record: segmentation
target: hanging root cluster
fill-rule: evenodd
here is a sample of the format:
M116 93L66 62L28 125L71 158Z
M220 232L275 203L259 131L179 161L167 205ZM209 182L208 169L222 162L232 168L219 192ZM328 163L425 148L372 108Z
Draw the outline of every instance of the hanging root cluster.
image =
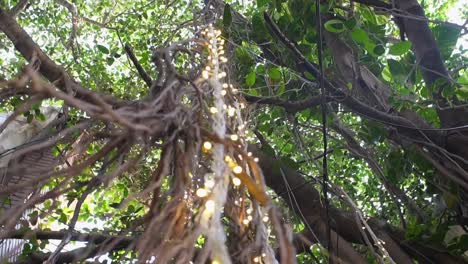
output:
M90 193L100 188L111 185L117 177L141 172L140 167L151 168L150 176L143 181L142 188L119 203L119 208L124 208L134 198L147 204L145 216L134 224L127 234L138 237L125 248L136 251L140 261L154 260L158 263L269 263L277 263L272 245L279 250L280 263L294 263L295 256L290 233L267 195L262 173L253 154L247 151L247 137L248 125L245 121L247 110L233 83L229 83L228 69L221 32L209 26L200 33L199 37L165 48L156 49L153 53L153 59L158 71L158 78L153 82L148 97L138 101L124 101L85 89L65 75L61 81L65 89L59 89L53 84L44 82L37 71L38 61L35 57L18 79L7 83L5 88L20 91L25 101L14 112L10 121L20 114L31 109L33 104L45 99L60 100L64 102L63 125L53 124L58 132L36 144L32 144L13 153L12 160L37 150L62 145L60 155L62 163L53 170L34 171L38 176L31 180L0 188L0 195L5 196L29 186L40 187L54 179L57 183L52 187L33 192L25 204L11 209L11 214L5 214L0 220L5 227L0 236L5 238L25 210L38 205L49 199L59 197L72 189L81 190L73 217L68 223L69 233L73 232L83 202ZM184 74L172 64L180 53L185 53L193 60L193 66ZM82 175L84 168L97 168L98 173L76 185L75 177ZM84 113L81 118L70 120L68 116L69 109L76 109ZM102 244L102 250L113 247L119 240L112 240ZM94 144L100 147L96 153L88 154L86 150ZM155 163L152 159L155 155L160 157ZM4 129L8 121L0 129Z

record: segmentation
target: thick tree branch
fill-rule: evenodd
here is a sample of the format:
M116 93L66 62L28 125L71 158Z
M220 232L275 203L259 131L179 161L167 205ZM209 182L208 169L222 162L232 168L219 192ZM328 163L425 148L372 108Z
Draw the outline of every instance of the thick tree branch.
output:
M264 173L267 185L277 193L281 195L290 208L300 216L303 215L306 226L310 226L314 233L308 232L308 239L311 241L319 240L322 245L327 245L324 243L325 231L323 228L325 221L325 208L321 201L319 192L310 184L305 180L301 174L285 166L280 160L269 156L261 152L258 148L251 146L250 150L260 159L259 163ZM398 263L403 263L398 261L403 256L407 254L422 263L428 262L428 258L433 263L466 263L460 258L452 256L447 252L439 251L430 247L426 247L414 241L407 241L403 231L395 227L390 226L384 221L374 218L368 219L368 224L379 238L386 242L385 247L393 259ZM357 224L353 212L347 212L331 206L329 214L331 218L330 224L334 232L332 236L333 240L339 239L338 245L343 244L355 243L364 244L364 241L360 231L361 227ZM350 248L341 248L339 257L346 258L355 255ZM287 185L291 186L292 190L288 190ZM288 198L294 194L294 199ZM299 186L301 188L293 188Z
M94 101L89 92L89 90L81 86L66 73L63 68L58 65L47 56L28 34L7 12L0 8L0 30L6 34L8 38L12 41L15 47L22 55L26 60L30 61L35 56L40 62L39 71L42 75L60 89L66 92L69 88L77 93L76 97L85 100ZM118 100L111 96L101 95L104 101L111 103L114 105L122 105L126 103Z
M260 97L248 95L242 95L246 100L251 103L271 105L279 106L285 108L286 111L293 113L310 108L316 106L320 105L321 100L321 96L314 96L306 99L295 101L289 101L276 97ZM328 101L333 100L329 96Z

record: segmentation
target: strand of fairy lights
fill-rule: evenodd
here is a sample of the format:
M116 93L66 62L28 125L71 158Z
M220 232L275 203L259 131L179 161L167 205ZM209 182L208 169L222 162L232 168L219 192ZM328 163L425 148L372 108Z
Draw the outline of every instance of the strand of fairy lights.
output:
M211 152L211 167L212 173L205 174L204 187L197 189L195 193L200 198L208 198L205 202L201 217L201 225L207 238L207 247L211 249L212 264L231 263L226 244L226 234L221 221L223 208L226 201L228 186L231 180L234 187L238 187L243 183L237 176L245 171L237 164L236 160L226 155L224 145L207 141L202 144L203 152ZM208 59L209 63L202 72L203 79L207 80L213 92L213 104L209 109L212 119L212 131L221 139L228 139L234 142L238 142L240 149L243 144L246 151L245 139L247 135L246 125L242 117L241 111L245 108L245 104L233 97L232 105L227 105L225 98L228 93L237 94L238 90L231 84L221 82L227 75L221 69L222 64L228 61L224 56L224 41L221 37L221 32L210 26L202 32L208 42L209 55ZM268 238L270 231L264 224L269 221L268 215L256 206L255 215L252 215L252 207L246 210L247 215L241 222L247 227L254 217L262 217L257 226L258 238L266 245L261 250L261 254L253 257L252 262L257 263L277 263L273 250L268 243ZM226 126L233 127L233 134L226 134ZM235 201L235 205L240 205L241 197ZM250 168L245 167L246 174ZM258 162L258 158L254 158L254 162ZM250 151L247 156L252 157ZM240 154L238 159L242 160ZM232 123L227 122L232 119Z
M203 145L205 149L211 149L212 155L212 159L211 168L213 173L205 175L205 186L211 189L210 199L205 202L205 208L202 214L202 224L205 228L205 232L208 239L208 247L211 248L211 258L213 264L224 263L229 264L231 262L226 245L226 236L222 222L221 223L222 210L226 201L229 179L228 168L224 160L224 154L225 150L223 144L213 144L205 142ZM221 82L222 78L226 77L226 73L220 70L221 63L227 61L224 56L223 44L224 40L220 39L221 31L213 29L211 25L202 33L208 38L209 60L210 63L202 73L202 77L208 80L209 84L213 91L213 106L209 108L212 115L212 130L219 138L224 139L226 136L226 113L224 97L225 91ZM197 190L199 193L204 191Z

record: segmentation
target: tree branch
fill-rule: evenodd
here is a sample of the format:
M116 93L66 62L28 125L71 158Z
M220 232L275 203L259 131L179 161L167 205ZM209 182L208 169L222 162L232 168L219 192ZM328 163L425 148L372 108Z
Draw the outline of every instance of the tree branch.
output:
M152 79L151 78L148 74L143 68L134 54L132 49L131 48L128 44L125 44L124 48L131 61L132 61L137 70L139 74L142 78L149 88L151 88L152 83Z
M279 106L285 108L286 111L293 113L310 108L316 106L320 105L321 101L321 96L314 96L306 99L295 101L289 101L276 97L260 97L244 94L243 96L248 102L253 103L271 105ZM333 99L329 96L326 101L330 101Z

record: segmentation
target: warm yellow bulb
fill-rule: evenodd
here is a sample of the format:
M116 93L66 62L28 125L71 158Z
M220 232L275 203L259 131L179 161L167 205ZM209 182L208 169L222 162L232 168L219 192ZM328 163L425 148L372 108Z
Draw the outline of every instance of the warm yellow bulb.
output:
M235 177L233 177L232 181L235 186L240 186L241 184L241 180L239 178Z
M215 107L210 107L210 111L213 115L214 114L218 112L218 109Z
M269 221L269 217L268 216L264 216L263 218L263 222L268 222Z
M242 167L237 165L237 167L236 165L233 169L233 171L235 174L239 174L242 173L243 170Z
M196 195L201 198L206 197L208 194L207 190L203 188L199 188L196 192Z
M245 219L244 218L243 223L244 225L248 225L249 224L249 220Z
M204 79L208 79L209 78L209 74L208 71L204 71L202 72L202 76Z
M233 141L237 141L239 139L238 135L234 134L233 133L230 137L231 140Z
M259 257L255 257L253 260L253 262L257 263L260 262L260 258Z
M223 83L222 87L224 88L228 88L228 84L227 83Z
M203 144L203 148L206 150L208 150L212 149L212 143L208 141L205 141Z
M260 161L259 160L259 158L255 157L254 160L256 162Z
M221 95L225 96L227 93L227 91L223 89L221 92Z

